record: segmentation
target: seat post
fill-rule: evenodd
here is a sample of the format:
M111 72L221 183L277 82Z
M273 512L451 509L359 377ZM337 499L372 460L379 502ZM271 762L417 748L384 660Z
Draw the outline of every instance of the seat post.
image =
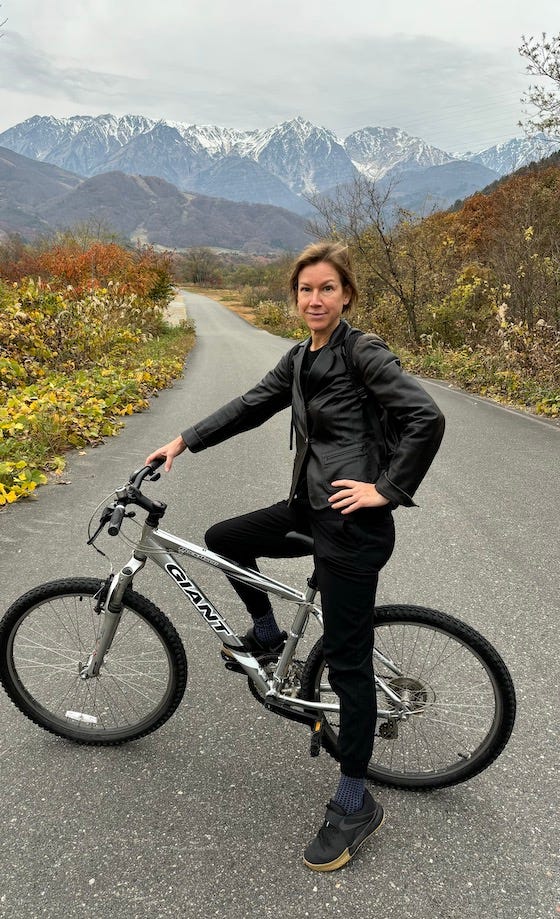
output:
M318 584L315 571L314 569L311 575L308 579L307 582L308 587L305 595L308 602L313 602L315 598L316 594L318 590Z

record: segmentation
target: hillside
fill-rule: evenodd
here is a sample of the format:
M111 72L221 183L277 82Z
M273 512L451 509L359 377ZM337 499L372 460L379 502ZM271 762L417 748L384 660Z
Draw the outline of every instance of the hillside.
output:
M16 231L25 236L34 234L48 228L37 210L49 201L63 196L74 189L83 181L81 177L51 164L41 163L0 146L0 229L11 232Z
M560 151L557 151L545 157L528 163L520 167L510 174L504 175L480 188L479 193L487 196L490 195L513 178L533 175L553 167L560 167ZM466 197L456 200L450 210L457 211L461 209L469 195L464 195Z
M444 164L430 167L424 170L407 171L395 174L389 173L379 184L381 188L391 187L391 202L402 208L423 216L433 211L447 208L457 199L457 195L466 198L495 179L496 173L481 164L461 161L451 161Z
M292 212L270 205L242 203L179 191L177 187L161 178L126 175L121 172L105 173L85 179L46 163L42 163L0 148L0 230L19 233L26 238L32 238L38 234L94 220L106 224L124 237L171 248L184 248L201 245L255 252L298 249L309 241L303 218Z

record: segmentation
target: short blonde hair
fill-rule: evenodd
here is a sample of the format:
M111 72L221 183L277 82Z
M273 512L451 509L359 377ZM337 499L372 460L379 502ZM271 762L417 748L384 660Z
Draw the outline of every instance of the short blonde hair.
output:
M349 310L358 302L359 292L348 246L342 243L328 240L322 240L306 247L295 260L289 280L290 290L290 298L293 304L297 306L297 295L299 275L304 268L322 262L326 262L332 265L338 273L343 286L350 289L350 298L343 308L343 313Z

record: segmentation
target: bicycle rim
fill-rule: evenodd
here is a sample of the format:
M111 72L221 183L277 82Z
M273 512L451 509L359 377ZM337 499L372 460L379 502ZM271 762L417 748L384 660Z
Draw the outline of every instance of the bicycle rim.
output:
M5 688L16 705L32 720L52 732L79 742L99 744L119 743L147 734L161 725L175 710L183 694L186 681L186 660L176 632L160 611L139 594L126 593L122 617L114 639L98 677L84 680L80 675L94 649L103 619L95 611L95 595L102 583L92 579L71 579L66 582L54 582L36 589L20 599L6 616L2 628L1 677Z
M379 783L403 787L424 788L441 787L463 781L485 768L498 756L510 736L515 716L515 696L509 673L498 653L483 637L460 621L432 610L387 607L376 612L375 648L396 666L398 674L376 657L374 661L376 674L395 692L410 703L412 713L407 720L401 720L388 694L377 686L378 718L373 752L367 775ZM328 668L321 654L314 677L314 695L324 701L337 701L328 681ZM336 757L338 743L339 717L326 712L325 745Z

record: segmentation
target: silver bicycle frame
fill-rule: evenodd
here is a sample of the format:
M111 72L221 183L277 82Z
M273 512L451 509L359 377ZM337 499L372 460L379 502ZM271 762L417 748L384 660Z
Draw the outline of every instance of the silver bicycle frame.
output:
M321 611L314 603L317 590L309 586L304 594L259 572L244 568L213 552L158 528L154 528L144 523L141 536L131 558L123 568L114 575L106 598L104 622L96 648L82 673L84 679L96 675L111 644L120 618L124 593L149 558L165 571L227 648L233 660L246 672L262 695L270 702L279 703L285 708L319 714L324 711L339 712L339 704L305 700L282 694L280 689L286 677L297 645L305 631L310 615L314 615L322 627L323 623ZM223 616L181 566L173 553L195 559L218 569L239 581L297 604L297 610L283 651L272 676L268 675L254 656L246 650ZM376 682L406 716L406 707L397 693L376 675ZM375 654L394 675L401 675L401 670L388 658L374 650ZM391 713L379 710L380 717L388 717Z

